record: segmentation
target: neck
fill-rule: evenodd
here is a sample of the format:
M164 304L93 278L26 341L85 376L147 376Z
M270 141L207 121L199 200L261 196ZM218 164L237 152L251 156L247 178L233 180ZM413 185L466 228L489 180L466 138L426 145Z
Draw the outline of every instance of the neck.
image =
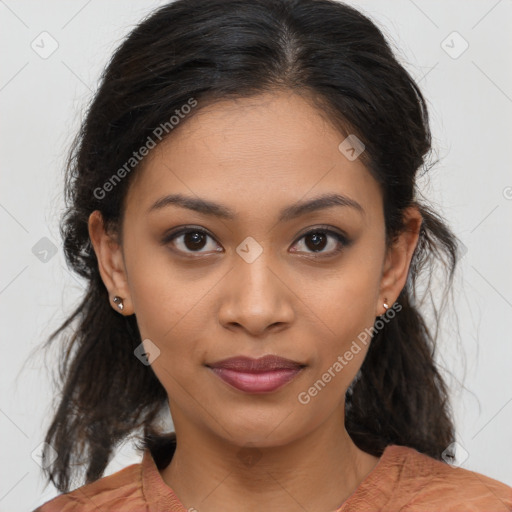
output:
M249 447L234 443L209 431L199 430L189 423L184 430L179 428L180 422L173 417L177 436L177 447L170 464L160 472L164 482L171 487L186 508L193 507L204 512L256 511L270 509L293 511L313 510L325 512L334 512L353 493L364 478L377 464L378 458L363 452L352 441L345 429L342 415L336 414L307 435L278 446L270 446L262 442L253 444Z

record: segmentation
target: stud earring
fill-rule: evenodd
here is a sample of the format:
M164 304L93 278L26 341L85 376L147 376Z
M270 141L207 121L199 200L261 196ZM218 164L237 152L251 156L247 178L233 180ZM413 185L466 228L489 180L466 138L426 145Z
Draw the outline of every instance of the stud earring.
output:
M122 311L124 307L123 300L122 298L116 295L113 299L113 301L118 307L118 308Z
M388 303L387 305L387 300L385 297L385 302L383 303L383 307L387 310L389 307Z

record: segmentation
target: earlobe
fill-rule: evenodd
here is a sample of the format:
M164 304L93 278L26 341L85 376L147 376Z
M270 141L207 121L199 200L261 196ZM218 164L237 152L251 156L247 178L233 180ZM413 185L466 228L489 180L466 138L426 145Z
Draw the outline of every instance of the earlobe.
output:
M99 271L103 282L108 291L110 303L115 310L125 315L133 314L133 309L131 303L124 262L121 246L114 235L106 231L102 216L100 210L96 210L90 214L88 224L89 235L97 258Z
M418 243L422 219L421 214L416 206L412 206L404 211L404 230L398 234L392 244L387 250L382 272L379 297L377 306L378 310L382 310L382 303L393 304L405 285L407 278L413 253ZM384 314L387 309L385 306L383 311L377 315Z

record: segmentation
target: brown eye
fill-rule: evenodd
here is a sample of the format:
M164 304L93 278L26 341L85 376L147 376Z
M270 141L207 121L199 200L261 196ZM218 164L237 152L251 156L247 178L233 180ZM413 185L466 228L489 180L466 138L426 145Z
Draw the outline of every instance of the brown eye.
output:
M166 235L162 240L162 244L165 245L171 243L176 250L185 254L189 254L196 253L201 254L213 251L214 252L219 252L218 245L209 241L210 238L213 242L213 238L204 230L196 228L185 228ZM203 251L206 247L208 251Z
M162 240L163 245L171 244L175 250L184 254L206 254L210 252L222 252L222 248L218 245L210 234L202 229L189 227L175 231L165 236ZM317 254L321 257L334 255L340 252L351 243L346 236L329 229L317 228L308 232L301 236L294 246L299 242L304 241L305 250L292 249L292 252L302 252L315 256Z
M307 250L295 250L292 252L303 252L311 254L319 253L320 256L327 255L325 256L332 255L339 253L342 249L350 244L349 240L342 234L328 229L317 228L304 234L298 241L304 240L303 244Z
M305 237L306 241L306 246L313 251L320 251L324 249L328 241L328 237L323 233L319 232L309 234Z
M207 235L203 233L190 231L184 234L183 244L189 249L193 251L202 249L204 247Z

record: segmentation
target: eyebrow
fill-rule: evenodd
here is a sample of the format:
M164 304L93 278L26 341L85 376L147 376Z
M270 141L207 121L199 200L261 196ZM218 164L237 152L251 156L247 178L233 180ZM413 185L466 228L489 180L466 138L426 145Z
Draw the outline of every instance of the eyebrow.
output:
M172 205L195 211L202 214L216 217L228 220L235 220L236 216L235 212L226 206L203 198L188 197L181 194L170 194L159 199L148 208L147 213L157 211ZM363 215L365 214L363 207L356 201L346 196L339 194L327 194L305 201L300 201L281 210L278 221L282 222L291 220L305 214L337 206L350 207L354 209Z

